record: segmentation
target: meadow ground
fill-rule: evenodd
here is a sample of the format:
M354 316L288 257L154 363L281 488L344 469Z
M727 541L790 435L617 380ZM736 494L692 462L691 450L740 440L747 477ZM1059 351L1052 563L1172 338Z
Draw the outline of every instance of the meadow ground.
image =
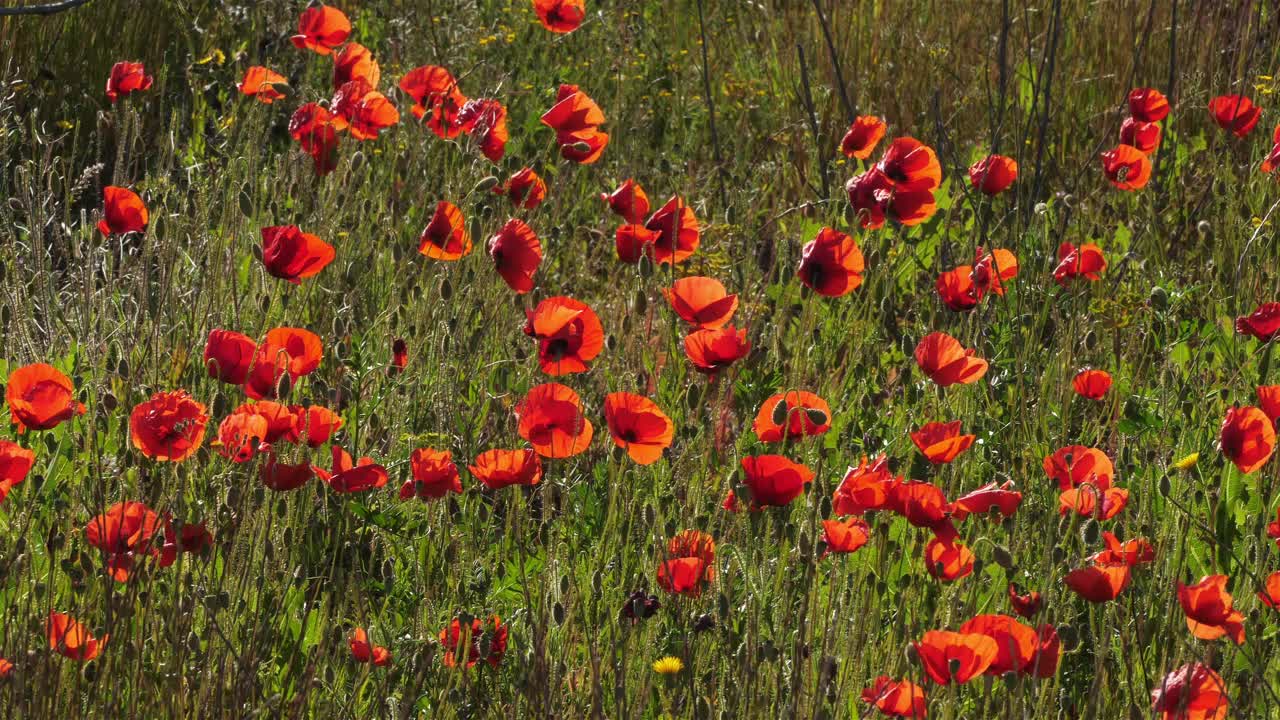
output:
M587 0L580 24L571 3L544 28L530 0L335 0L351 27L301 2L92 1L49 15L10 14L0 6L0 373L13 422L0 433L0 711L2 717L689 717L1186 718L1280 718L1280 560L1273 422L1280 409L1272 339L1280 328L1280 187L1276 179L1280 10L1274 2L1104 1ZM841 152L842 137L859 115L888 124L863 160ZM630 178L648 191L652 213L600 199ZM1005 164L970 176L969 167L991 153L1017 161L1016 181L992 195ZM545 182L545 199L517 206L523 187L508 180L527 167ZM237 87L255 65L279 72L252 97ZM533 233L542 253L530 284L520 284ZM734 302L686 280L715 278Z

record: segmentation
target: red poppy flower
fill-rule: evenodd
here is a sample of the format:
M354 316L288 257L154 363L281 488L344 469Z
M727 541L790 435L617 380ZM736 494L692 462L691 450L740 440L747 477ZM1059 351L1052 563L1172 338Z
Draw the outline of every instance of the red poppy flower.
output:
M1018 593L1015 584L1010 583L1008 589L1008 595L1012 606L1015 612L1020 616L1026 618L1031 618L1040 611L1043 603L1043 598L1039 592L1031 591L1024 595Z
M128 96L134 92L146 91L152 87L153 81L152 76L146 74L143 63L137 62L120 61L114 64L106 84L106 95L109 101L113 103L122 97Z
M649 465L660 459L663 451L671 445L674 435L674 425L668 416L651 400L643 396L624 392L615 392L607 395L604 402L604 413L609 430L615 445L626 450L631 459L641 465Z
M846 554L855 552L868 543L871 531L869 525L861 517L849 517L843 520L822 520L824 534L823 539L827 547L826 553Z
M415 67L403 76L398 86L416 102L410 110L415 118L426 123L433 133L442 138L451 139L462 133L463 129L458 120L458 113L469 100L460 91L453 75L446 68L430 65Z
M780 455L745 456L741 461L744 474L743 483L751 490L750 509L755 512L764 507L784 507L802 494L805 485L812 481L814 474L807 466L794 462Z
M580 164L592 164L598 160L609 141L609 134L596 130L590 130L579 133L570 133L558 135L561 155L567 160Z
M991 482L955 500L952 504L952 517L956 520L962 520L971 514L983 514L989 512L995 507L1003 517L1010 517L1017 511L1022 500L1022 493L1012 489L1015 483L1010 480L1001 485Z
M1271 419L1274 425L1277 419L1280 418L1280 385L1273 385L1269 386L1260 386L1256 388L1256 392L1258 400L1258 405L1264 414Z
M349 641L352 656L357 662L366 663L371 663L377 666L386 666L391 664L392 658L391 654L387 648L380 646L375 646L370 643L366 632L363 628L355 628Z
M1059 498L1059 513L1064 515L1073 511L1082 516L1092 516L1099 520L1110 520L1120 513L1128 503L1129 490L1113 487L1103 489L1087 483L1078 487L1061 492Z
M407 365L408 360L407 345L405 340L401 338L396 338L392 344L392 358L390 366L390 370L394 373L399 373L404 371Z
M344 423L340 416L328 408L321 406L311 405L304 409L293 405L290 409L295 416L296 420L286 439L293 443L303 442L311 448L318 448L330 440L337 431L341 429Z
M731 324L721 328L696 330L685 337L684 344L686 355L697 371L709 375L714 375L748 354L751 345L746 336L747 332L746 328L738 329Z
M517 293L522 294L529 292L534 286L533 276L541 263L543 255L541 245L533 230L520 219L510 219L488 243L488 252L494 263L497 271L509 287Z
M220 454L236 463L247 462L265 441L270 429L267 418L248 410L237 410L228 415L219 425L218 438L213 444L217 447Z
M1265 582L1264 590L1257 593L1259 600L1266 606L1274 610L1280 611L1280 572L1274 572L1268 576Z
M251 66L246 71L240 83L237 84L237 89L245 96L254 97L263 104L271 104L275 101L286 98L286 94L280 91L277 86L288 87L288 81L284 76L263 66Z
M802 284L819 294L828 297L838 297L850 293L861 285L865 268L864 258L854 238L828 227L823 227L814 239L804 246L797 274Z
M1277 508L1277 519L1267 524L1267 535L1275 540L1277 545L1280 546L1280 508Z
M568 33L578 29L586 15L584 0L533 0L534 9L544 28L555 33Z
M380 78L380 67L369 49L358 43L352 42L344 45L340 51L334 55L333 86L335 90L340 88L348 82L359 79L365 81L370 87L374 88L378 86Z
M1011 616L998 614L977 615L959 627L959 633L984 635L995 641L997 646L997 655L985 671L986 675L999 676L1007 672L1022 672L1032 663L1039 648L1039 638L1036 630L1023 624Z
M10 373L5 390L6 400L10 410L11 420L20 435L28 429L41 430L52 429L66 420L85 412L85 406L75 400L73 383L62 372L42 362L17 368Z
M1192 663L1181 667L1165 676L1151 693L1154 710L1160 713L1160 720L1226 720L1229 704L1223 679L1208 666L1198 663Z
M1269 174L1277 167L1280 167L1280 125L1277 125L1273 138L1273 147L1263 162L1260 167L1261 172Z
M556 104L541 116L541 122L556 131L558 144L565 159L584 164L594 163L600 156L608 142L608 134L599 131L599 126L605 122L604 114L596 103L575 85L563 84L558 89ZM580 144L587 146L582 150Z
M871 462L864 456L857 467L850 467L839 485L833 494L833 510L836 514L845 515L859 514L871 510L887 509L889 502L889 493L901 478L895 479L888 469L888 457L881 455Z
M929 175L915 181L918 185L898 184L876 166L848 180L845 187L850 204L859 219L860 226L865 229L876 229L882 227L887 217L904 226L912 226L928 220L936 211L936 200L932 190L922 187L929 182Z
M365 80L358 78L346 83L339 87L330 103L336 115L335 122L340 126L345 122L353 138L360 140L376 139L381 131L399 122L399 112L386 96L375 89Z
M1072 382L1074 391L1082 397L1094 400L1101 400L1109 390L1112 384L1112 377L1107 371L1092 369L1084 369L1075 375Z
M420 234L418 252L429 258L445 261L456 261L472 252L472 241L465 225L465 220L459 208L447 201L439 201L431 220Z
M542 478L542 466L538 454L533 451L524 449L512 450L494 449L483 452L475 458L469 469L473 476L489 488L495 490L514 485L532 486L538 484Z
M507 649L508 637L508 629L495 614L487 623L477 618L472 619L468 627L463 628L458 618L454 618L448 626L440 631L439 639L445 650L443 662L446 667L452 668L463 664L469 669L482 661L494 668L498 667Z
M932 483L921 481L910 480L903 482L896 482L889 490L887 508L907 519L914 526L931 529L950 535L955 531L944 528L952 509L941 489Z
M212 549L213 539L204 522L196 523L183 523L176 532L173 523L166 518L164 525L164 536L158 552L157 563L158 567L169 567L175 562L179 553L193 553L199 555L205 554Z
M941 167L935 152L930 147L911 137L900 137L894 139L876 166L877 170L891 181L896 189L905 191L914 190L932 190L941 184Z
M627 224L618 227L615 234L615 245L618 258L622 263L637 264L643 256L653 257L653 246L659 236L658 232L650 230L640 224Z
M594 429L590 421L584 417L579 396L571 389L556 382L536 386L516 405L514 410L518 423L518 434L533 445L535 452L544 457L555 458L565 458L574 456L586 450L591 441Z
M552 377L584 372L590 369L588 363L601 353L604 343L604 332L598 317L587 305L569 297L556 296L543 300L534 310L526 311L527 321L522 332L538 341L538 357L541 370Z
M327 109L314 101L300 106L291 117L288 126L291 137L300 143L303 150L313 158L316 175L326 175L336 167L337 161L338 133L346 128L346 121L336 116Z
M700 244L700 227L692 209L678 196L673 196L663 207L653 213L644 226L649 230L658 233L651 245L654 260L661 264L680 263L693 255Z
M642 224L645 217L650 212L650 202L644 190L634 179L628 178L611 193L607 194L603 193L600 196L609 206L612 211L624 219L626 223L635 225Z
M944 685L954 683L963 684L980 675L996 660L999 650L996 642L986 635L935 630L926 632L919 641L912 643L927 675L937 684Z
M1155 550L1145 538L1136 538L1123 543L1112 533L1108 531L1103 531L1102 536L1107 549L1089 557L1090 562L1099 565L1124 564L1131 568L1143 564L1153 562L1155 558Z
M0 658L0 680L10 676L14 666L13 663L3 658Z
M301 15L298 22L298 34L291 37L291 41L298 49L310 49L322 55L328 55L348 38L351 32L351 25L346 15L337 9L326 5L315 5L307 8Z
M935 332L923 337L913 353L919 367L928 377L941 387L947 387L957 383L968 384L978 381L985 375L988 368L987 361L974 356L974 350L964 348L958 340L943 332Z
M1111 486L1115 473L1113 464L1109 457L1099 449L1076 445L1061 448L1051 455L1044 458L1042 465L1047 476L1059 482L1059 490L1067 490L1085 483L1091 484L1098 488L1105 489Z
M104 190L103 218L97 223L97 229L105 236L116 235L144 231L149 221L149 213L141 198L136 193L126 188L107 185Z
M1262 467L1272 455L1276 444L1276 433L1273 423L1262 410L1251 406L1229 408L1222 424L1219 439L1223 454L1236 465L1242 473L1249 474Z
M87 543L106 554L108 572L118 582L126 582L129 578L135 556L157 554L152 542L161 528L160 519L156 513L141 502L122 502L110 506L104 513L93 518L84 529Z
M975 308L981 299L981 294L973 280L972 266L963 265L951 270L940 273L936 282L936 287L940 298L948 308L957 311L966 311Z
M303 486L317 475L313 466L306 460L296 464L281 463L274 452L269 452L259 468L259 476L264 485L273 491L282 492L292 491Z
M1022 671L1043 679L1052 678L1056 673L1061 659L1061 640L1054 626L1045 623L1037 631L1038 642L1036 652L1031 661Z
M1127 587L1131 578L1130 566L1124 564L1096 565L1074 570L1065 575L1064 582L1074 592L1087 601L1093 603L1101 603L1113 600Z
M1236 317L1235 328L1237 334L1248 335L1264 342L1270 341L1280 334L1280 303L1272 303L1260 304L1251 315Z
M299 408L286 406L282 404L270 401L260 401L240 405L231 414L239 414L256 415L262 417L267 422L265 434L261 437L261 441L269 444L274 443L282 439L287 439L291 442L296 442Z
M461 493L462 489L458 470L449 451L441 451L430 448L420 448L414 450L411 456L411 468L413 479L405 482L400 489L399 496L402 501L416 497L424 501L443 498L448 492Z
M509 132L507 124L507 109L502 103L494 99L484 98L467 101L459 111L457 120L463 130L476 140L482 154L493 163L497 163L504 157L506 144L509 138Z
M934 464L942 464L951 462L970 447L977 437L973 435L961 435L961 420L948 423L930 422L910 434L911 439L928 461Z
M785 438L794 440L826 433L831 428L831 410L824 399L807 391L790 390L772 395L764 401L753 423L753 431L762 442L781 442Z
M730 320L738 305L738 298L736 294L728 294L720 281L712 278L700 276L693 276L676 280L671 288L662 288L662 293L678 316L700 329L713 329L721 327Z
M1128 191L1138 190L1146 185L1150 179L1152 168L1150 158L1135 146L1120 144L1115 149L1101 153L1104 172L1108 180L1118 189Z
M1150 155L1159 147L1162 131L1158 124L1151 122L1144 122L1132 117L1125 119L1121 126L1120 133L1120 144L1131 146L1145 154Z
M670 539L657 571L658 586L668 593L698 597L715 579L715 540L706 533L696 530L685 530Z
M887 716L920 719L926 718L927 705L923 689L907 680L895 681L886 675L879 675L870 687L864 689L861 694L862 701L875 707Z
M1178 581L1178 599L1186 617L1187 626L1194 636L1203 640L1214 640L1227 635L1238 645L1244 642L1243 614L1233 608L1233 599L1226 589L1227 575L1211 575L1203 577L1198 583L1188 586Z
M262 260L269 275L286 280L296 285L303 279L317 275L335 258L335 249L316 235L302 232L297 225L265 227L261 229L262 245Z
M992 154L970 166L968 172L971 186L989 196L995 196L1006 190L1015 182L1018 172L1018 166L1015 160L1005 156Z
M109 636L105 635L100 639L93 638L88 629L67 614L51 611L48 618L46 629L50 649L66 657L83 662L91 661L98 656L102 648L107 644Z
M984 254L980 247L972 271L973 280L980 294L990 292L1002 296L1004 292L1004 283L1017 275L1019 268L1016 256L1008 250L998 248Z
M320 364L323 354L322 344L318 336L304 329L283 327L270 330L256 351L253 365L244 387L247 396L256 399L270 399L276 396L278 387L285 373L294 381L313 372Z
M1226 95L1213 98L1209 103L1208 108L1212 117L1219 127L1230 132L1240 138L1246 137L1256 126L1261 116L1261 108L1254 105L1250 98L1239 95Z
M1091 281L1097 281L1107 266L1106 261L1099 247L1092 243L1087 243L1078 247L1069 242L1064 242L1059 246L1058 253L1059 262L1053 273L1055 281L1065 288L1069 281L1082 276Z
M1135 119L1145 122L1158 122L1162 120L1169 114L1170 106L1166 97L1158 90L1151 88L1136 88L1129 93L1128 102L1130 113Z
M385 486L389 479L386 469L373 461L371 457L362 457L354 463L351 455L335 444L332 448L333 463L331 471L326 471L320 468L313 468L314 473L337 493L352 493L363 492Z
M945 582L951 582L970 575L973 571L975 556L965 545L957 540L940 538L935 536L930 539L924 550L924 559L927 571L934 577Z
M858 116L849 127L841 142L840 149L845 156L852 159L864 160L870 157L876 146L886 133L887 127L883 119L875 116Z
M2 503L13 488L24 482L35 461L35 453L7 440L0 440L0 503Z
M542 203L546 195L547 187L543 179L534 171L527 167L512 175L505 183L495 186L492 191L497 194L506 195L514 207L532 210Z
M156 392L150 399L135 406L130 416L130 432L133 445L147 457L159 461L179 462L188 458L199 448L203 440L208 419L204 405L195 401L185 389L168 392Z

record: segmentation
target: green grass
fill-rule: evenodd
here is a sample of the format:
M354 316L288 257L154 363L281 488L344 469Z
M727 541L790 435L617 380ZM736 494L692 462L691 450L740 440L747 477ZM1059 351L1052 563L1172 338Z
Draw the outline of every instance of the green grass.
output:
M526 2L379 0L338 3L381 64L385 93L414 65L445 64L471 97L497 97L509 107L511 138L501 167L408 121L363 144L344 138L337 171L318 179L285 128L298 103L330 97L330 61L289 44L302 3L95 2L58 16L0 18L0 378L27 362L51 362L71 376L88 413L51 431L2 436L37 451L37 467L0 507L0 655L16 665L0 688L4 717L859 717L871 712L857 696L880 673L924 684L931 718L1151 718L1149 693L1169 671L1197 659L1221 670L1236 718L1280 718L1276 614L1253 597L1280 557L1262 528L1275 514L1276 462L1244 477L1216 449L1219 424L1231 404L1254 404L1254 386L1278 382L1270 348L1233 333L1232 318L1279 297L1278 184L1257 172L1276 121L1276 8L1137 2L986 3L822 2L851 105L936 148L945 168L937 215L921 227L858 231L841 188L860 169L836 150L848 119L812 3L704 1L708 65L702 64L697 2L588 2L588 22L567 37L545 32ZM211 428L244 399L240 389L205 378L200 353L213 327L259 336L276 325L310 328L325 341L321 368L292 389L289 402L326 404L344 415L343 447L386 464L392 482L364 496L340 496L318 481L287 495L265 490L253 464L233 465L208 445L183 464L154 463L129 446L128 410L158 390L185 388L210 408ZM600 314L609 342L589 373L560 379L582 394L597 437L586 454L549 463L540 488L482 492L463 466L484 449L520 446L511 406L542 381L522 310L553 294L579 298ZM980 566L957 583L934 582L920 558L928 534L885 512L873 518L873 540L855 555L819 558L820 522L847 465L883 451L900 474L938 483L951 499L992 480L1015 479L1025 500L1012 520L960 524ZM713 384L691 369L680 346L685 329L659 293L672 274L616 262L613 217L597 196L634 176L656 204L679 193L703 222L702 246L674 275L712 275L742 298L734 322L749 329L754 351ZM1045 593L1044 622L1071 638L1056 676L935 687L903 651L927 629L954 629L978 612L1008 613L1008 581ZM213 552L115 584L81 531L91 517L124 498L210 525ZM1114 145L1129 88L1161 87L1174 101L1151 185L1136 193L1116 192L1103 178L1096 153ZM1099 524L1057 515L1057 489L1040 468L1044 456L1073 443L1105 449L1131 502L1118 518ZM608 391L647 392L676 423L676 441L664 461L641 468L612 448L600 407ZM1100 548L1099 529L1152 540L1158 556L1115 602L1094 606L1075 597L1060 578ZM780 451L815 470L813 486L787 509L730 515L719 508L744 456ZM561 82L579 83L604 109L611 141L600 163L582 167L560 160L551 131L537 123ZM854 235L868 260L865 284L846 298L818 298L794 279L801 248L825 224ZM975 247L1012 249L1021 267L1008 292L963 315L946 309L933 288L938 273L971 260ZM757 441L750 424L765 397L789 387L818 392L835 413L830 433L780 450ZM337 260L297 288L267 275L253 253L261 226L295 223L335 245ZM1190 636L1174 583L1227 573L1249 637L1242 647ZM662 594L654 578L667 538L688 527L717 539L717 582L697 600ZM437 633L458 613L502 616L512 635L500 668L445 669ZM513 215L531 223L547 253L533 294L515 297L495 274L481 244ZM939 390L914 367L914 345L932 330L948 331L992 363L981 383ZM450 449L463 472L464 494L427 504L396 499L416 447ZM439 199L457 203L473 227L478 251L454 264L418 256L416 240ZM84 666L48 651L43 622L53 608L112 635L100 658ZM152 211L145 235L107 240L93 230L106 184L134 187ZM956 419L980 440L952 465L925 464L907 435L925 422ZM1099 243L1110 263L1100 282L1058 287L1051 275L1061 241ZM970 189L963 169L994 148L1019 160L1015 189L990 202ZM524 212L476 186L529 165L548 181L547 203ZM1209 121L1209 97L1245 92L1265 109L1248 140L1232 139ZM255 63L286 74L296 95L268 107L238 96L234 83ZM102 94L113 61L144 60L156 87L112 107ZM1074 397L1069 380L1085 365L1110 370L1117 384L1101 404ZM389 669L354 663L345 640L361 626L396 657ZM635 589L658 593L662 610L633 627L618 615ZM686 669L669 681L648 667L663 654L681 657ZM393 338L406 339L407 372L387 374ZM805 110L798 47L812 88L813 117ZM1201 461L1186 473L1170 466L1193 451ZM714 100L717 162L703 72Z

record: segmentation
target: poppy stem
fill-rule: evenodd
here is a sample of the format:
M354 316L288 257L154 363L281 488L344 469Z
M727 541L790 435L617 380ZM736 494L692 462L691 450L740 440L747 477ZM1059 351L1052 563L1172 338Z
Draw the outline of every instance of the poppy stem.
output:
M702 59L702 73L704 97L708 107L709 129L711 137L713 153L716 164L716 174L719 187L720 205L723 211L728 209L728 203L724 179L724 165L719 143L716 122L715 104L709 77L708 45L705 30L703 0L698 0L697 4L699 25L700 44ZM679 232L677 220L673 218L672 231L673 235ZM677 207L677 219L679 210Z

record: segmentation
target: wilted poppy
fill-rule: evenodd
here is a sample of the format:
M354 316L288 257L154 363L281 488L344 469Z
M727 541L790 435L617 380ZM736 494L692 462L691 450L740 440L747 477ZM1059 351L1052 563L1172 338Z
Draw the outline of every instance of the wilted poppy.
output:
M1132 117L1125 119L1121 126L1120 133L1120 144L1131 146L1143 153L1149 155L1157 149L1160 143L1162 131L1158 124L1151 122L1145 122Z
M351 635L349 642L352 655L355 660L362 663L371 663L378 666L390 665L392 658L391 654L386 647L372 645L368 640L367 632L362 628L356 628Z
M911 439L928 461L934 464L950 463L972 445L977 436L961 434L961 420L947 423L931 422L910 434Z
M634 179L628 178L611 193L599 195L607 203L612 211L620 216L629 224L642 224L650 209L650 202L644 190Z
M863 702L872 705L887 716L920 719L926 718L927 705L923 688L907 680L896 681L885 675L879 675L873 682L871 686L864 689L860 697Z
M1058 253L1059 262L1053 273L1055 281L1065 288L1069 281L1079 277L1083 277L1091 281L1099 281L1101 272L1107 267L1106 261L1099 247L1092 243L1086 243L1078 247L1069 242L1064 242L1059 246Z
M700 226L692 210L680 196L673 196L664 206L653 213L645 224L646 229L659 233L651 245L654 260L661 264L680 263L693 255L700 244Z
M251 66L246 71L241 81L237 86L238 90L244 95L254 97L261 103L270 104L277 100L284 99L287 95L278 88L287 87L288 81L284 76L263 66Z
M334 121L341 127L344 121L353 138L360 140L376 139L381 131L399 122L399 112L388 98L360 77L341 85L329 103L337 117Z
M1212 117L1219 127L1230 132L1240 138L1246 137L1256 126L1261 116L1261 108L1257 107L1248 97L1237 95L1226 95L1213 98L1209 103L1208 108Z
M304 458L302 462L294 464L281 463L275 452L269 452L259 467L259 478L267 488L279 492L285 492L297 489L303 486L317 475L311 463Z
M849 127L842 139L840 147L841 152L848 158L864 160L870 157L876 146L886 133L887 126L883 119L875 116L864 116L857 117Z
M924 562L930 575L945 582L951 582L970 575L974 567L975 556L967 546L955 539L946 539L935 536L930 539L924 548Z
M641 465L651 464L660 459L663 451L671 445L674 435L674 425L668 416L651 400L643 396L625 392L617 392L606 395L604 403L604 413L609 430L615 445L625 450L632 460Z
M331 471L326 471L321 468L313 468L314 473L337 493L352 493L363 492L385 486L389 479L386 469L373 461L371 457L362 457L354 463L350 453L335 444L332 448L333 465Z
M326 175L336 167L337 161L338 133L346 128L346 121L336 116L323 106L313 101L299 107L290 118L288 129L291 137L300 143L303 150L313 158L316 175Z
M114 64L110 72L106 85L106 95L109 101L114 103L120 98L136 92L149 90L152 86L153 80L152 76L146 74L143 63L137 62L120 61Z
M508 640L508 629L495 614L486 622L474 617L468 626L464 628L458 618L454 617L449 626L440 631L439 640L445 651L443 658L444 666L452 668L463 664L468 669L480 662L486 662L492 667L497 668L506 652Z
M957 339L943 332L934 332L924 337L915 348L914 357L920 369L940 387L947 387L957 383L968 384L976 382L986 374L988 367L987 361L974 356L974 350L964 348Z
M495 265L496 270L510 288L519 294L528 293L534 286L533 276L541 263L543 255L541 245L533 230L520 219L511 219L488 241L488 252Z
M522 332L538 341L538 361L543 372L554 377L569 374L585 372L590 369L588 363L599 355L604 345L604 332L598 317L586 304L569 297L556 296L545 299L532 310L526 311L527 320Z
M335 249L316 235L302 232L297 225L265 227L261 229L263 263L268 273L274 277L287 280L295 285L300 284L301 280L318 274L335 258Z
M850 467L839 485L833 494L833 512L842 515L850 515L887 508L889 501L889 493L899 479L895 480L888 468L888 457L881 455L871 462L864 456L857 467Z
M144 231L149 221L149 213L141 198L135 193L127 188L112 186L106 186L103 192L103 217L97 224L97 229L105 236Z
M1004 518L1012 516L1020 506L1023 497L1021 492L1014 490L1014 482L1010 479L1000 486L994 481L952 501L952 517L956 520L962 520L971 514L984 514L996 508Z
M751 345L746 336L747 332L746 328L738 329L731 324L717 329L705 329L694 331L684 338L684 347L686 355L697 371L709 375L715 375L746 355L750 350Z
M493 163L497 163L502 159L509 136L506 107L496 99L488 98L468 100L459 111L457 121L463 130L475 140L482 154Z
M850 293L861 285L865 268L864 258L856 242L852 237L828 227L823 227L814 239L804 246L797 274L802 284L819 294L828 297L838 297Z
M785 438L793 440L826 433L831 427L831 411L825 400L815 394L806 391L790 390L784 393L777 393L766 399L758 412L753 425L754 432L762 442L781 442Z
M1006 156L992 154L971 165L968 170L969 179L972 186L988 196L995 196L1007 190L1016 180L1018 173L1018 164L1014 159Z
M728 294L721 282L713 278L700 276L693 276L676 280L670 288L662 288L662 293L678 316L700 329L712 329L722 327L731 319L738 306L738 298L736 294Z
M453 75L446 69L439 66L429 65L414 68L404 75L397 86L415 101L410 111L419 121L424 121L433 132L441 138L450 139L462 133L463 129L457 119L461 108L469 101L460 91Z
M301 15L298 22L298 34L291 37L291 41L298 49L310 49L322 55L328 55L348 38L351 32L351 24L345 14L333 7L321 4L308 7Z
M1203 640L1213 640L1227 635L1238 645L1244 642L1243 614L1233 608L1233 599L1226 589L1227 575L1211 575L1203 578L1197 583L1189 586L1179 582L1177 586L1178 599L1186 617L1187 626L1194 636Z
M1073 511L1082 516L1091 516L1099 520L1110 520L1120 513L1127 504L1129 497L1128 490L1116 487L1100 488L1088 482L1078 487L1062 491L1059 497L1059 514L1067 514Z
M107 563L107 570L117 582L127 582L137 555L154 555L157 549L152 544L161 527L160 519L156 513L141 502L121 502L110 506L104 513L93 518L84 529L87 543L105 553Z
M0 503L2 503L13 488L24 481L34 464L35 460L35 453L10 441L0 439Z
M1105 175L1112 185L1121 190L1132 191L1144 187L1150 179L1152 168L1150 158L1142 151L1132 145L1120 144L1114 149L1101 153L1101 158Z
M814 474L807 466L792 461L780 455L761 455L742 457L743 483L751 490L750 507L753 511L766 507L782 507L788 505L804 491L804 486L813 480Z
M1229 704L1223 679L1207 665L1192 663L1181 667L1165 676L1151 692L1153 710L1160 713L1160 720L1223 720L1227 717Z
M945 685L953 682L963 684L980 675L996 660L999 650L996 642L986 635L935 630L926 632L919 641L911 643L927 675L937 684Z
M579 396L571 388L557 383L547 383L533 387L515 407L514 412L518 422L518 434L531 443L535 451L543 457L556 458L572 457L586 450L593 436L593 427L590 421L584 417Z
M334 55L333 88L338 89L348 82L359 79L365 81L370 87L377 88L380 78L380 67L369 49L358 43L352 42L344 45L338 53Z
M544 28L555 33L568 33L578 28L581 24L586 14L584 0L533 0L534 10Z
M1251 315L1237 317L1235 321L1235 329L1237 334L1248 335L1264 342L1274 339L1280 332L1280 303L1273 302L1260 304Z
M542 466L538 454L531 450L521 449L514 450L492 449L477 455L469 468L473 476L487 487L494 490L515 485L529 486L538 484L542 478Z
M446 261L454 261L469 254L472 250L472 241L465 224L465 220L459 208L447 201L441 200L437 205L432 218L422 232L419 239L419 253L429 258Z
M1067 490L1085 483L1104 489L1111 486L1115 474L1113 462L1102 450L1079 445L1073 445L1061 448L1043 459L1042 466L1047 476L1057 481L1061 490Z
M531 168L525 167L510 177L505 183L493 187L493 193L505 195L514 207L532 210L542 203L546 196L547 186L543 179Z
M208 419L204 405L194 400L186 390L177 390L168 392L156 392L150 399L135 406L130 414L130 432L132 444L146 456L154 460L179 462L188 458L199 448L203 440Z
M265 441L269 431L269 423L266 417L247 410L237 410L228 415L219 425L218 438L214 444L218 449L219 453L237 463L247 462Z
M1031 618L1040 611L1043 603L1043 598L1039 592L1032 591L1025 594L1019 594L1015 584L1010 583L1007 591L1011 606L1018 615L1025 618Z
M410 458L412 478L404 483L399 492L400 500L407 500L415 497L424 501L443 498L448 492L461 493L462 489L458 470L449 451L441 451L430 448L419 448L414 450Z
M1273 423L1262 410L1251 406L1229 408L1222 424L1219 438L1222 452L1244 474L1252 473L1266 463L1274 451L1276 443L1276 433Z
M1064 582L1074 592L1087 601L1093 603L1104 603L1115 599L1128 585L1131 578L1129 565L1121 564L1100 565L1096 564L1084 568L1073 570L1065 575Z
M94 638L86 628L70 616L61 612L51 611L48 618L46 628L50 649L66 657L83 662L91 661L98 656L102 648L107 644L109 636L105 635L100 639Z
M20 435L28 429L37 430L52 429L66 420L85 412L85 405L75 400L73 384L67 376L48 364L36 363L17 368L10 373L5 390L6 400L10 410L11 421Z
M826 552L842 554L853 553L868 543L871 531L866 521L859 517L852 516L842 520L823 520L823 539L827 548Z
M1107 371L1093 369L1084 369L1075 375L1072 382L1074 391L1082 397L1094 400L1101 400L1109 390L1112 384L1112 377Z
M1256 594L1261 602L1268 607L1274 610L1280 610L1280 572L1274 572L1269 575L1265 581L1264 589Z
M1159 122L1167 116L1170 110L1170 106L1166 97L1158 90L1151 88L1136 88L1129 93L1128 102L1130 113L1135 119L1145 122Z
M657 572L657 584L668 593L699 597L707 585L715 581L715 543L711 535L697 530L684 530L669 540Z
M314 405L310 405L304 409L296 405L290 408L295 416L296 421L287 438L291 442L297 443L302 442L312 448L317 448L328 442L337 431L341 429L344 423L342 419L338 414L326 407Z
M1102 535L1106 549L1090 557L1090 561L1098 565L1122 564L1132 567L1152 562L1155 558L1155 550L1145 538L1137 538L1124 542L1120 541L1114 533L1103 530Z
M997 646L997 655L985 671L987 675L999 676L1007 672L1022 672L1031 664L1039 648L1039 638L1036 630L1023 624L1011 616L999 614L987 614L976 616L962 624L959 629L960 633L985 635L995 641Z
M1273 147L1264 160L1260 167L1261 173L1271 173L1276 167L1280 167L1280 125L1277 125L1273 138Z

